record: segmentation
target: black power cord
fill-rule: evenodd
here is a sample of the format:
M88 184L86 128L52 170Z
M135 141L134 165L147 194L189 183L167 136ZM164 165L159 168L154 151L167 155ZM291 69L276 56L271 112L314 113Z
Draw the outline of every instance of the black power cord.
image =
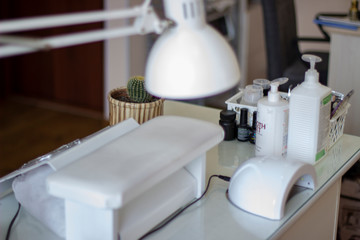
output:
M213 177L217 177L225 181L229 182L231 178L227 176L219 175L211 175L209 178L208 183L205 190L201 196L199 198L195 199L187 205L185 206L175 214L162 224L146 233L146 234L139 238L139 240L143 240L144 239L150 235L166 226L169 223L177 217L188 208L197 202L204 197L204 196L207 192L209 188L211 180Z
M5 240L9 240L12 227L19 213L21 206L20 202L19 204L18 202L18 208L16 213L11 221L9 226L7 232Z

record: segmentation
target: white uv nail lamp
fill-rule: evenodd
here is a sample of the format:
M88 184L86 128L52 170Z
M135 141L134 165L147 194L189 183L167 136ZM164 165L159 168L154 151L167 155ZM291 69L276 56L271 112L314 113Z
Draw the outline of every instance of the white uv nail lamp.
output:
M230 201L236 206L246 211L269 219L280 220L284 215L286 201L291 189L295 184L307 188L314 189L316 185L316 174L314 166L299 161L289 160L283 158L267 156L255 157L244 162L235 172L232 177L230 182L228 196Z

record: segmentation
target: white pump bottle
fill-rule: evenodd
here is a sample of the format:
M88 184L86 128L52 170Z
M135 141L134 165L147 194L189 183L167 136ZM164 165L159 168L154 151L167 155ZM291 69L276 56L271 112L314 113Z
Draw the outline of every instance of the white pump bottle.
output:
M291 93L289 104L289 124L288 147L287 155L291 160L291 158L314 164L322 158L326 153L326 148L329 132L330 109L331 101L331 89L319 83L319 74L315 68L315 63L321 61L321 58L313 55L303 55L302 60L310 62L311 66L309 70L305 74L305 79L303 83L295 88Z
M258 101L257 108L258 111L257 116L256 141L255 144L256 145L255 152L256 156L263 156L267 155L278 156L280 157L286 154L287 145L288 123L288 118L289 106L286 100L281 99L280 95L278 91L279 82L274 82L270 84L272 89L268 92L268 96L263 98Z

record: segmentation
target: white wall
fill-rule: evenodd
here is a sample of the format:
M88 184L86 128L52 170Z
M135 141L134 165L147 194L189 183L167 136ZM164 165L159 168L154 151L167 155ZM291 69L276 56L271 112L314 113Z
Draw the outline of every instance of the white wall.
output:
M104 49L104 116L107 120L109 113L107 95L111 89L119 87L125 86L130 76L137 75L144 75L145 63L145 53L146 51L145 36L132 36L130 37L125 37L117 38L106 41L105 40ZM125 9L135 5L139 5L144 1L140 0L104 0L105 9ZM114 28L129 25L129 20L115 20L107 22L106 28Z
M107 98L109 91L114 88L118 87L122 85L129 74L129 67L128 58L129 54L128 49L128 45L129 43L128 38L116 38L104 42L104 118L108 119L109 112L109 108ZM108 10L113 9L125 9L128 5L127 1L105 0L104 3L104 9ZM124 20L113 20L106 23L106 28L114 28L124 26L127 22Z
M247 73L248 73L246 81L246 85L251 84L253 79L260 78L266 78L266 60L265 45L264 34L263 19L263 15L260 1L258 1L249 5L249 41L248 64L248 69Z

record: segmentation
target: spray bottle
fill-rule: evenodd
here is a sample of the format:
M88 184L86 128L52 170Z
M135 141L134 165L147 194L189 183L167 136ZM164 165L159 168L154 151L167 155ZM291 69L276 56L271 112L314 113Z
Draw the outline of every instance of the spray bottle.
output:
M289 102L289 124L288 147L287 157L296 159L313 164L320 160L326 153L326 145L328 140L331 98L331 89L319 83L319 74L315 68L315 63L321 61L321 58L313 55L303 55L302 60L310 62L311 67L305 74L305 79L303 83L293 89Z
M256 140L256 146L255 150L256 156L272 155L273 156L283 156L286 154L287 146L288 120L289 108L288 101L281 99L280 95L278 91L279 82L272 82L270 85L272 89L268 92L268 96L263 98L258 101L257 108L257 117Z

